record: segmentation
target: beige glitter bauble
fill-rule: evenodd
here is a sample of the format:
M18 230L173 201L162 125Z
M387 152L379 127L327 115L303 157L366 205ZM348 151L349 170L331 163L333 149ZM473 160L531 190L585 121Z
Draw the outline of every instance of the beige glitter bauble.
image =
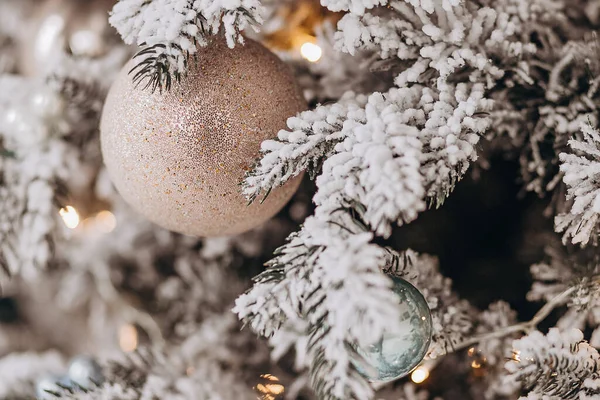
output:
M20 50L19 70L25 75L30 76L45 75L52 66L57 55L64 53L93 58L105 55L111 47L113 42L117 43L118 37L115 29L110 26L108 22L109 12L117 0L44 0L37 8L23 33Z
M259 43L246 39L246 43L230 50L221 39L215 39L207 46L199 49L195 62L191 63L188 74L166 92L143 89L143 83L136 88L128 71L141 60L132 60L123 69L111 88L104 107L101 123L101 142L104 161L115 186L128 203L150 220L170 230L197 236L220 236L241 233L261 224L278 212L292 196L300 183L301 175L272 191L262 204L258 201L248 206L239 186L245 175L259 156L262 140L276 137L278 130L286 128L286 119L307 108L289 67Z

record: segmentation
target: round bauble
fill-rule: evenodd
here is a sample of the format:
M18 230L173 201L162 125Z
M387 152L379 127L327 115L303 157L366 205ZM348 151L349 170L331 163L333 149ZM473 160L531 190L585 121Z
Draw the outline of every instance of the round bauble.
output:
M279 130L286 128L286 119L307 108L289 67L263 46L249 39L230 50L223 39L215 38L205 47L199 48L195 60L190 60L189 73L167 91L153 91L142 84L135 86L128 71L142 60L134 59L125 66L109 91L101 121L101 146L106 167L117 189L127 202L150 220L168 229L190 235L215 236L238 234L262 224L281 209L297 189L301 175L272 191L263 203L255 202L249 205L241 192L240 184L259 156L262 140L276 137Z
M427 353L432 336L432 321L431 312L423 295L412 285L404 279L397 277L392 277L393 285L393 291L397 294L400 308L401 308L402 328L401 332L385 333L380 341L368 347L356 349L367 365L357 364L360 371L370 380L381 382L390 381L407 375L421 362Z
M117 37L116 32L108 23L108 14L117 0L47 0L42 2L29 23L29 28L24 31L22 40L19 67L22 74L29 76L44 75L53 64L53 58L58 54L63 53L92 58L102 56L110 49L112 41Z

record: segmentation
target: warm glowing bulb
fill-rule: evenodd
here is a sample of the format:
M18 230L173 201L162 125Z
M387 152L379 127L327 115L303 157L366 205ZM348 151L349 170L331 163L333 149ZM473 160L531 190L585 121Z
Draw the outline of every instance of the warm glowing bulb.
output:
M95 218L97 223L98 229L104 232L108 233L114 230L116 226L116 219L113 213L106 211L101 211L97 214Z
M58 211L63 220L65 224L68 228L73 229L79 225L80 219L79 215L77 211L74 207L68 205Z
M260 383L255 386L254 389L256 391L261 395L259 398L261 400L275 400L279 394L284 393L285 389L283 385L279 383L279 378L273 375L269 374L263 374L259 376L268 382Z
M266 384L265 386L269 392L269 394L271 394L278 395L283 393L284 391L285 390L283 385L279 384Z
M119 344L121 348L124 352L131 352L135 350L138 346L138 332L135 326L128 324L124 325L120 328L119 335Z
M321 58L322 54L322 50L319 46L315 44L310 42L306 42L301 46L300 50L302 57L311 62L317 62Z
M520 355L520 351L513 351L513 352L512 356L513 355L512 359L515 361L520 362L521 360Z
M422 367L419 367L413 371L411 375L411 379L413 382L418 384L424 382L429 376L429 372L426 368Z

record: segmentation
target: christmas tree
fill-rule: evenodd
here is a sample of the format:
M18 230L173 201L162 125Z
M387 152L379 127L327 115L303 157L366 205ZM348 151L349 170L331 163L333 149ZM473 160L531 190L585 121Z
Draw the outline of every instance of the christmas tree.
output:
M600 399L600 271L598 259L600 202L600 39L600 0L307 0L0 0L0 399L265 399L399 400L461 399Z

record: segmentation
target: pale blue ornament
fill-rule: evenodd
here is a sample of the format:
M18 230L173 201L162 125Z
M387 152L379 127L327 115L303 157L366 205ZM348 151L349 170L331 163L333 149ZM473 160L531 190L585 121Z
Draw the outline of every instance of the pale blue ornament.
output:
M401 332L384 333L383 338L376 343L364 348L356 347L357 352L365 359L356 363L361 373L371 381L384 382L394 380L407 375L422 361L428 350L432 335L432 323L431 312L423 295L410 283L399 277L392 277L393 285L393 291L398 295L399 305L401 309Z
M78 356L71 360L68 370L68 378L78 386L85 389L89 389L97 385L101 385L104 381L104 377L101 366L92 358L85 356Z

